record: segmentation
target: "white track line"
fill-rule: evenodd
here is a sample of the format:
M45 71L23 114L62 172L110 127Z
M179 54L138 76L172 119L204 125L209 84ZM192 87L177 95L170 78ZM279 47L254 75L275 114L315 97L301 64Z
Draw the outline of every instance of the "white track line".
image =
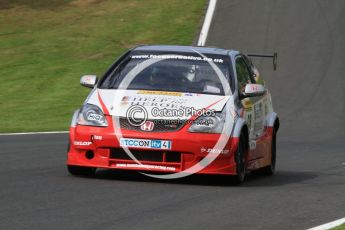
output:
M216 6L217 0L210 0L209 3L207 11L202 28L200 33L199 38L197 45L200 46L205 46L208 34L211 24Z
M340 219L336 220L335 221L324 224L313 228L307 229L310 230L328 230L334 228L338 226L340 226L340 225L345 223L345 218Z
M218 0L210 0L208 6L208 7L204 21L201 32L200 33L198 43L197 45L200 46L204 46L206 42L208 34L210 28L214 13L217 1ZM53 134L68 133L68 131L53 131L51 132L37 132L17 133L0 133L0 136L21 135L25 135L42 134Z
M28 135L43 134L62 134L69 133L69 131L52 131L48 132L34 132L18 133L0 133L0 136L7 136L22 135Z

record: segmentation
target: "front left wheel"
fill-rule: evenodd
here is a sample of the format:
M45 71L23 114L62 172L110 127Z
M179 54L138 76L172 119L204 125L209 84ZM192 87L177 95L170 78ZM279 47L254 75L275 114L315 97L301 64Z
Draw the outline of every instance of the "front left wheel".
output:
M238 146L235 157L236 167L236 171L237 175L234 176L235 183L238 184L238 185L243 183L245 179L246 175L246 168L245 157L246 145L244 136L241 134Z

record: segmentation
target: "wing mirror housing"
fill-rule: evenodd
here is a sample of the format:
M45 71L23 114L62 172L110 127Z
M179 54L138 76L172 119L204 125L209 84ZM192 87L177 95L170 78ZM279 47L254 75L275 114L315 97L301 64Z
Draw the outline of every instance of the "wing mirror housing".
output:
M247 84L245 88L245 90L243 94L242 92L242 97L245 98L250 97L254 97L263 96L266 92L266 90L264 86L260 84Z
M85 75L81 77L80 82L81 85L88 88L94 88L94 87L97 83L98 80L96 75Z

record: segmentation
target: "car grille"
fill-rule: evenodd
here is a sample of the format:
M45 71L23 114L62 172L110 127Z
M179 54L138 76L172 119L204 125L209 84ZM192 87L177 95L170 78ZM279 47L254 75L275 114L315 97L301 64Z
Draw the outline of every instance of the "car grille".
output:
M135 157L137 159L140 161L156 162L177 163L181 162L181 153L179 152L166 151L150 150L130 150L131 152ZM132 160L122 148L112 148L110 152L110 158L112 159L125 160Z
M154 122L154 127L152 131L145 131L141 130L140 126L134 126L125 118L120 118L119 120L121 129L132 130L134 130L144 132L171 132L179 130L186 124L186 120L171 120L167 121L161 120L162 121L155 120L151 121Z

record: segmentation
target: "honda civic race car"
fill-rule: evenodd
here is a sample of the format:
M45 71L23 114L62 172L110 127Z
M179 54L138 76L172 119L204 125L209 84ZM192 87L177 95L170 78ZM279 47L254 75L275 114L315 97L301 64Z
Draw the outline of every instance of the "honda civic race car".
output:
M81 108L75 111L71 124L67 157L67 168L70 173L76 175L93 175L97 168L129 170L136 170L150 176L161 178L177 178L193 174L210 174L231 175L239 183L243 182L247 173L253 171L259 171L267 175L274 175L276 160L276 137L279 126L279 118L273 109L271 97L259 72L249 57L237 51L214 48L185 46L138 46L128 51L118 59L114 63L99 81L95 75L85 75L79 80L82 85L93 89ZM273 57L276 66L276 55L250 55L256 57Z

